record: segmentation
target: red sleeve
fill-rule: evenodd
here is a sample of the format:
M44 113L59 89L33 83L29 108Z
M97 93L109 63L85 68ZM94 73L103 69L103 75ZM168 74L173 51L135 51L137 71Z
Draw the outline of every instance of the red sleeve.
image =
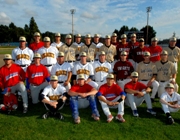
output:
M102 86L99 88L99 92L103 95L104 95L104 90L105 92L104 88L105 90L104 86Z
M74 92L76 92L78 89L77 85L73 85L75 86L72 86L70 90Z
M22 81L25 81L26 75L26 74L23 69L19 66L18 65L19 69L19 74L21 78Z
M26 72L26 78L29 78L30 74L30 66L28 66Z
M127 88L131 89L133 87L131 85L127 83L126 85L125 83L124 89L129 89Z
M116 92L117 90L116 95L119 96L121 92L123 92L122 88L118 85L116 85Z
M87 91L91 91L93 88L91 85L87 84L85 86L87 90Z
M4 94L3 99L3 103L6 107L8 103L8 96L5 96Z
M145 90L143 89L147 89L147 86L144 84L139 82L138 86L140 91Z

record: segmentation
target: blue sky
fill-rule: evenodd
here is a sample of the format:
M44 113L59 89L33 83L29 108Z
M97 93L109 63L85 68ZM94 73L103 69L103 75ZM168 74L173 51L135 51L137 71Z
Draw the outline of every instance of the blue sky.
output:
M29 19L33 16L41 32L50 31L52 32L69 33L71 32L71 25L72 17L70 13L70 9L76 9L74 16L74 27L75 33L79 33L83 35L89 33L92 35L98 33L103 37L108 34L110 34L116 29L120 29L123 25L127 25L129 28L134 27L140 29L147 25L147 18L146 7L152 6L152 11L150 12L149 25L153 26L157 33L156 35L159 39L170 38L175 31L176 36L180 38L180 27L179 29L180 21L180 0L0 0L0 24L8 25L11 22L20 27L24 27L25 24L29 24Z

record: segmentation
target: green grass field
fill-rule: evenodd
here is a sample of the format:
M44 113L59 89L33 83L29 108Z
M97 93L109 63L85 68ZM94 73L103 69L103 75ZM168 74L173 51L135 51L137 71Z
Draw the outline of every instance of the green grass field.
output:
M140 117L137 118L133 117L130 107L125 106L125 113L124 117L127 121L124 123L120 123L114 119L111 123L106 123L106 117L103 113L99 103L98 108L101 116L98 122L94 121L91 117L91 112L90 108L80 110L81 124L75 125L71 116L71 111L69 106L65 106L61 111L65 118L66 119L62 121L55 118L48 118L47 120L43 120L41 117L46 111L43 104L39 103L36 105L29 104L29 110L27 114L22 114L22 107L20 106L18 110L8 115L0 113L0 140L17 140L15 139L24 140L61 140L102 140L100 139L109 140L163 140L167 140L176 139L180 138L180 132L179 134L180 126L180 112L172 113L172 115L176 123L172 125L166 125L166 119L157 98L156 101L153 105L156 112L157 110L157 116L152 116L146 112L146 105L144 102L138 109ZM115 116L117 112L117 109L112 109L112 114ZM179 76L177 79L178 84L180 84L179 80ZM2 97L1 100L2 103Z

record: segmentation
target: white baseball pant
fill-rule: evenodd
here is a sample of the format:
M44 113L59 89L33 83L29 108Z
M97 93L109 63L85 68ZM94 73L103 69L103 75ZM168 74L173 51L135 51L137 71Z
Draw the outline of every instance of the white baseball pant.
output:
M71 86L71 84L69 82L67 86L64 86L64 83L61 83L59 84L65 87L67 92L70 90Z
M98 88L99 90L100 86L106 83L106 80L105 80L101 82L97 82L96 80L96 83L98 84Z
M98 89L98 84L96 82L92 81L91 81L87 83L96 89Z
M121 80L118 80L117 83L121 88L124 92L124 88L125 84L131 81L131 79L125 79Z
M176 112L180 110L179 108L173 108L168 106L168 105L161 103L162 107L162 109L164 112L165 113ZM179 106L180 105L180 101L178 101Z

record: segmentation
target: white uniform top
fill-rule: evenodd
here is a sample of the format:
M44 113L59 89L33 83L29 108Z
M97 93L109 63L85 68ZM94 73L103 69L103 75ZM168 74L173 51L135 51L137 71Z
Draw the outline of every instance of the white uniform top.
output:
M53 86L49 85L46 87L44 89L42 93L44 96L44 98L48 100L49 102L52 95L53 96L59 96L63 95L66 91L65 87L64 87L61 85L59 83L55 89L51 87Z
M63 81L63 82L67 80L68 76L68 72L72 71L71 66L69 63L65 62L61 65L57 63L53 66L51 71L51 75L55 75L58 76L58 81Z
M80 47L84 45L84 43L82 42L79 43L75 42L72 44L78 47L79 46Z
M27 47L24 49L23 50L18 47L14 49L13 48L12 55L12 59L16 61L14 62L19 65L30 65L33 59L34 55L33 51Z
M171 104L175 103L176 105L176 102L180 101L180 95L178 93L174 92L171 97L167 92L164 92L161 96L160 98Z
M98 62L100 61L95 61L93 65L94 71L94 78L96 82L101 82L106 80L106 75L107 77L108 73L112 73L113 72L112 67L110 63L106 61L104 63Z
M49 46L51 47L47 48L43 47L38 50L37 53L41 54L41 64L46 65L51 65L56 64L58 55L58 51L56 47Z
M92 64L91 64L88 62L84 65L79 62L74 66L72 74L75 75L84 74L85 80L87 80L91 74L93 77L94 73L94 72Z
M97 50L95 59L99 59L99 48L104 45L103 44L103 43L100 42L96 44L96 43L93 42L93 43L96 47L96 51Z

